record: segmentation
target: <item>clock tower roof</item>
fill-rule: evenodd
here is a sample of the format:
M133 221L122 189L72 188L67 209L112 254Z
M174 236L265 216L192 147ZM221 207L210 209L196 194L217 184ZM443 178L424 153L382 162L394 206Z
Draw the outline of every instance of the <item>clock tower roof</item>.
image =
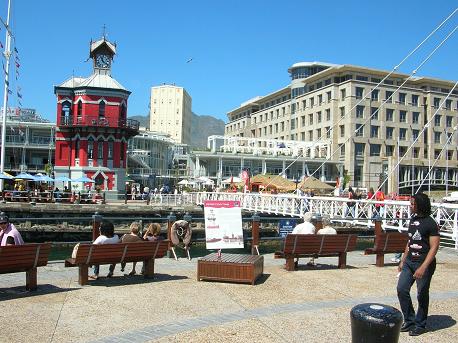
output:
M112 56L116 54L116 43L112 43L108 41L104 36L102 39L95 41L91 41L90 44L90 53L89 57L94 59L94 55L98 52L102 52L106 54L110 54Z

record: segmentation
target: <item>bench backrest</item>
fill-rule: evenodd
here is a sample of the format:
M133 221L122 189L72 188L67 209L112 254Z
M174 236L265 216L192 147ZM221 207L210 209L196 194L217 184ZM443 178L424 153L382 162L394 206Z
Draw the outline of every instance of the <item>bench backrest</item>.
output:
M328 254L341 253L355 250L356 247L357 235L351 234L322 235L288 234L285 239L283 252L286 254Z
M87 264L108 263L131 262L148 260L154 258L159 258L164 256L168 249L168 240L162 240L158 241L154 241L127 243L103 244L99 245L89 244L80 244L75 259L75 264Z
M403 252L407 244L408 240L408 233L392 232L387 232L389 233L384 233L376 235L374 245L374 250L377 251L390 253Z
M30 244L6 246L0 246L0 273L19 272L29 270L33 268L47 265L49 255L51 248L51 243L30 243Z

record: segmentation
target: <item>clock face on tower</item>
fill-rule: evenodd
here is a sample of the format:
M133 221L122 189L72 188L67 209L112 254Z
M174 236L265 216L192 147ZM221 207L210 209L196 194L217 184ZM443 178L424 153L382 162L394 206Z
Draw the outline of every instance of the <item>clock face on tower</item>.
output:
M99 68L110 68L111 60L110 55L100 54L96 56L95 66Z

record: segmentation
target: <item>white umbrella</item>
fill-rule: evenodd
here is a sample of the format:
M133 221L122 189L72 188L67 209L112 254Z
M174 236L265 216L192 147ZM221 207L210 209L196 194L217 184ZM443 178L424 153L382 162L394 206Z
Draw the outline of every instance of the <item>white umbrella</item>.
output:
M178 182L178 185L188 185L191 183L187 180L180 180L182 181Z
M226 179L221 182L221 184L230 184L231 182L234 183L238 183L242 181L239 177L233 177Z

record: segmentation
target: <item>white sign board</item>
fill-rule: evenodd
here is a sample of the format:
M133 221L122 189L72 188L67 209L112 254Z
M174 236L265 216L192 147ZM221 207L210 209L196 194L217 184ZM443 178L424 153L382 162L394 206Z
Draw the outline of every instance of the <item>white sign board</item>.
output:
M240 203L239 201L204 201L205 230L206 240L206 249L213 249L243 248L244 244L243 240L242 219Z

